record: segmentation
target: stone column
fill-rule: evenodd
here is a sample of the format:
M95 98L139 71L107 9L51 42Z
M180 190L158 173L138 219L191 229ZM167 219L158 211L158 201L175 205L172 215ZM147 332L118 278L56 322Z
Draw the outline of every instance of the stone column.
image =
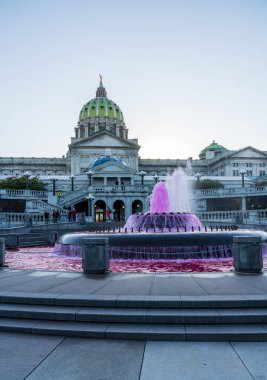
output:
M5 240L4 238L0 238L0 266L3 266L5 263Z
M87 274L103 274L108 272L109 266L109 238L84 238L83 241L83 248L82 265L83 271Z
M262 249L261 245L262 241L261 237L257 236L235 236L233 239L233 264L236 272L241 273L246 273L251 274L261 273L263 266Z

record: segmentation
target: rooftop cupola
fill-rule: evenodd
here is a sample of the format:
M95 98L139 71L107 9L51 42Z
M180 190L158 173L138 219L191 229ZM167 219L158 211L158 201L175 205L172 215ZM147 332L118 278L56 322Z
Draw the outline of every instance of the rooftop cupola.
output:
M96 96L98 98L105 98L107 97L107 93L103 85L102 80L102 75L99 74L100 78L100 84L98 88L97 87Z

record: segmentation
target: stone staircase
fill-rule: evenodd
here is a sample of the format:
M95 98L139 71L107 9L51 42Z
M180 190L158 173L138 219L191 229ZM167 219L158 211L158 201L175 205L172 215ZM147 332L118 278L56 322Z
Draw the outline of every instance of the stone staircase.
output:
M197 297L189 296L180 297L168 296L137 296L87 295L40 293L0 292L0 331L18 332L95 338L145 340L200 341L267 341L267 297L248 296L241 299L240 297L214 296Z

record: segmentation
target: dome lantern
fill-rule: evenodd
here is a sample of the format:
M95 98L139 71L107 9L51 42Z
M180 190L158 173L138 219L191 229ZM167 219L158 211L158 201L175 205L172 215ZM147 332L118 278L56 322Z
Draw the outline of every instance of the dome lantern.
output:
M98 98L103 98L101 97L105 98L107 97L107 93L103 85L102 80L102 75L99 74L100 80L100 84L98 88L97 87L96 96Z

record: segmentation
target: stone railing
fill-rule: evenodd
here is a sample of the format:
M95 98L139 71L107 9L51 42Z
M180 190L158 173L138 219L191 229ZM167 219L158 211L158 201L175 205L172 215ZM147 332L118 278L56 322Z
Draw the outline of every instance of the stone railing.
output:
M68 192L63 194L63 195L59 197L59 204L63 204L67 202L68 201L74 200L79 197L85 195L86 195L89 193L88 186L85 186L77 190Z
M63 208L59 206L52 205L42 201L37 200L39 201L33 201L32 207L35 209L43 210L43 213L46 210L48 210L50 213L54 211L56 207L60 211L62 215L68 215L68 211Z
M29 198L33 198L46 199L48 195L49 194L45 191L26 190L0 189L0 198L24 198L22 199Z
M68 192L59 197L59 205L65 205L65 204L69 205L73 202L74 203L82 198L85 198L89 193L95 195L106 194L125 194L123 195L134 193L138 194L143 193L148 193L148 187L140 185L135 186L125 185L121 185L117 186L92 186L90 187L86 186L74 191Z
M251 195L267 194L267 187L243 187L245 188L240 187L240 188L217 189L207 189L193 190L192 193L194 197L209 197L216 196L214 197L227 196L244 196L248 194Z
M241 222L248 223L258 223L267 225L267 210L247 210L245 211L238 210L234 211L212 211L200 212L196 212L196 214L202 222L209 221L218 222L241 223Z
M25 225L25 219L26 215L31 218L32 225L38 225L45 224L44 213L31 213L27 214L23 213L17 213L7 212L5 213L0 213L0 226L2 227L21 226ZM68 220L67 215L62 214L61 217L61 222L67 222ZM52 224L52 217L51 214L48 222Z

